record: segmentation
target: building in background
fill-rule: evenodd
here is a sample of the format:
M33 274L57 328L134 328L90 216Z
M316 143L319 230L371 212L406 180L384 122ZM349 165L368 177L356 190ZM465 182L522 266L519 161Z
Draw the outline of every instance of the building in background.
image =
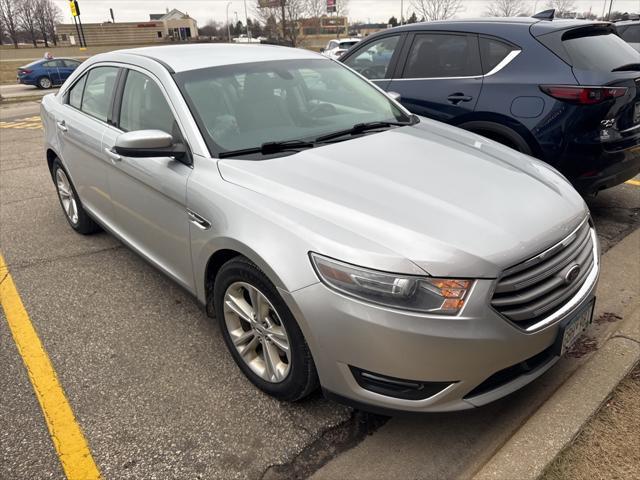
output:
M337 38L348 36L349 28L348 18L340 16L324 16L317 18L301 19L298 23L299 38L300 46L312 49L318 50L326 45L328 41Z
M178 41L184 41L198 36L198 32L197 21L187 14L176 9L170 10L168 8L164 14L150 14L150 20L164 22L166 26L166 35L171 39Z
M151 21L131 22L111 22L83 24L85 38L88 46L103 45L115 45L160 43L176 41L188 41L193 38L197 38L198 32L196 20L175 9L169 11L168 8L165 14L150 14ZM75 24L58 24L55 30L61 46L80 45Z

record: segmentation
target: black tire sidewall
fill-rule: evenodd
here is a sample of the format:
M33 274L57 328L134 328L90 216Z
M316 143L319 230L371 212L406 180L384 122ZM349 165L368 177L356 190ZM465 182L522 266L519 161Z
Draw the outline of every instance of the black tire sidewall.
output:
M90 218L83 208L74 185L68 173L57 157L53 162L51 170L57 196L65 217L70 226L76 231L83 234L88 234L93 233L99 230L99 226ZM58 170L61 170L66 176L75 199L78 212L78 222L74 224L65 211L58 191L56 174Z
M49 77L45 76L38 78L37 84L38 88L43 89L48 89L52 87L53 85L53 83ZM41 83L43 79L48 79L50 83L49 87L42 86Z
M215 315L218 321L224 340L236 363L253 384L265 392L281 400L290 401L295 401L305 396L315 388L317 380L312 358L303 335L295 319L275 287L257 266L243 257L236 257L225 264L220 270L216 276L213 293L214 297ZM234 282L245 282L255 287L265 295L276 310L289 338L291 363L289 373L286 379L279 383L271 383L264 380L254 373L244 361L233 343L229 334L224 317L224 296L228 287Z

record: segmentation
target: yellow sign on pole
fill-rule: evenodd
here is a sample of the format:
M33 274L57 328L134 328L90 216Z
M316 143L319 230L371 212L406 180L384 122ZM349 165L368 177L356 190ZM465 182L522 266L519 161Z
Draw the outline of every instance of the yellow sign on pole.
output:
M70 9L73 17L78 17L80 14L79 6L77 0L70 0L69 3Z

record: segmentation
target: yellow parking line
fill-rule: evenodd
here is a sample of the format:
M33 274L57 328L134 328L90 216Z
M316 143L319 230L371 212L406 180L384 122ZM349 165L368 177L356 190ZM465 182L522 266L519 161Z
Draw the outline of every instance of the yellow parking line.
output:
M640 181L632 179L625 182L625 183L637 186L640 186Z
M28 372L29 377L42 410L54 445L63 469L68 480L87 480L100 479L100 473L93 459L86 440L69 404L55 371L24 306L2 255L0 253L0 301L16 345Z

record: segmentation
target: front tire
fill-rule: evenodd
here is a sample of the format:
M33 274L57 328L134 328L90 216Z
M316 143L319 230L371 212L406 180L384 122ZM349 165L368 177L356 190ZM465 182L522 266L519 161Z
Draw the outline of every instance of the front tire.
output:
M60 203L66 218L71 227L77 232L85 235L97 232L101 229L86 212L82 206L76 191L67 173L62 166L59 160L56 158L53 163L52 168L52 174Z
M236 257L222 266L216 277L213 291L215 311L225 342L236 363L251 382L264 392L281 400L293 402L305 397L318 387L318 382L316 369L307 344L296 321L275 287L257 266L244 257Z

